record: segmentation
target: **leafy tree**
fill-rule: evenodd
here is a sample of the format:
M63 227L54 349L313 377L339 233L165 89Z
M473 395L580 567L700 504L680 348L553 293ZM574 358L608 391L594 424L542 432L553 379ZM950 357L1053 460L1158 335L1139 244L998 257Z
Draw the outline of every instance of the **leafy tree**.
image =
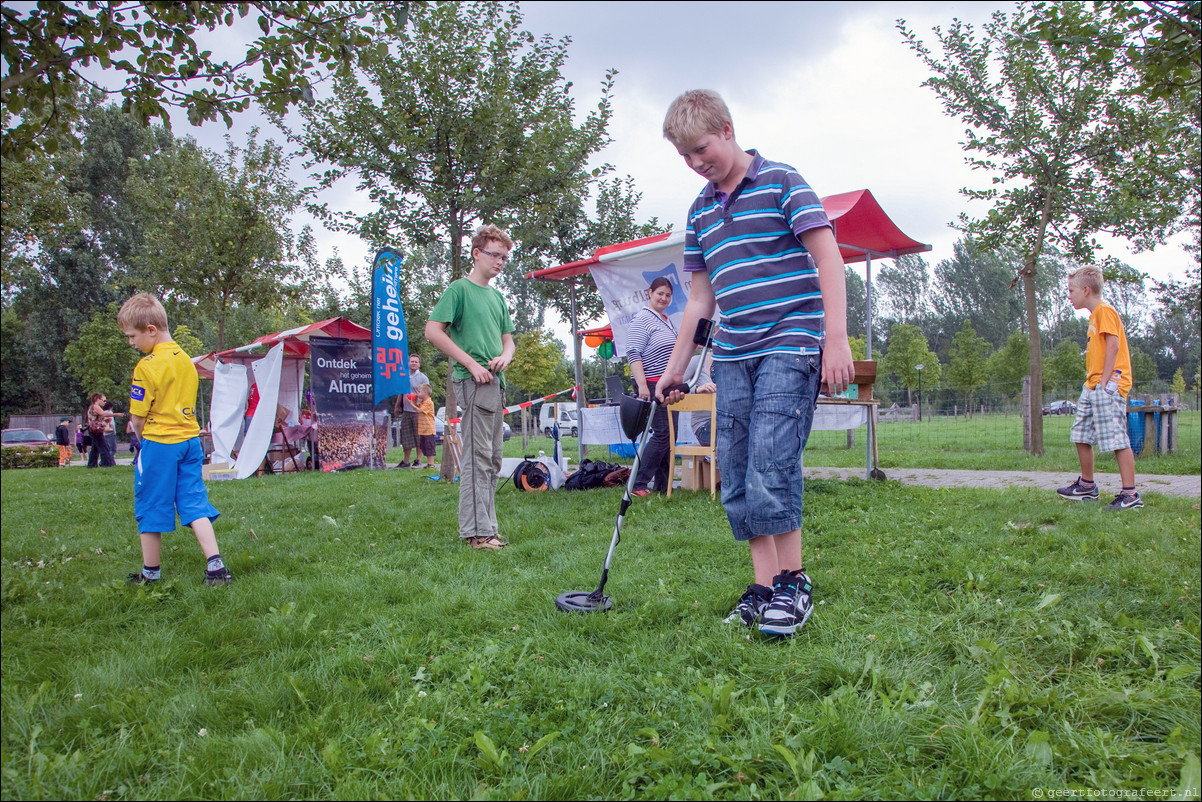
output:
M955 334L947 368L947 381L951 387L964 392L966 399L966 415L971 418L976 394L989 381L988 360L990 347L987 341L977 336L970 323L965 321L961 331Z
M244 149L237 146L228 138L225 153L211 156L190 143L183 143L153 162L151 176L130 176L146 223L144 240L135 258L142 277L161 289L164 299L177 304L192 304L218 322L217 349L225 348L225 322L233 308L242 304L268 309L300 298L307 289L305 272L297 262L296 244L287 223L301 200L295 182L287 177L288 161L281 148L270 140L260 144L254 128Z
M882 268L878 275L878 285L891 315L897 322L915 324L928 313L928 296L930 280L927 261L917 254L902 255L894 260L893 266Z
M845 267L845 277L847 316L847 329L849 333L862 332L866 348L867 340L868 307L866 298L867 288L865 280L852 268ZM872 308L874 331L873 345L875 349L879 349L881 341L880 332L885 322L876 314L879 307L878 295L874 288Z
M318 206L314 210L334 226L355 232L374 244L385 244L399 235L421 247L440 238L450 246L450 280L464 276L464 238L479 221L509 225L520 243L526 231L542 231L566 196L584 197L595 174L585 165L608 141L606 130L611 113L612 72L605 76L598 106L576 125L567 83L561 73L569 40L538 39L522 28L518 7L484 2L469 4L432 4L413 8L409 28L396 36L393 47L370 48L360 53L358 70L337 73L331 98L301 109L304 128L293 136L313 157L306 166L331 165L314 176L320 188L328 188L344 177L354 176L377 208L365 215Z
M898 385L906 389L908 403L913 403L911 393L919 386L919 372L917 365L923 365L922 374L924 389L935 390L940 384L941 368L939 358L929 347L925 337L917 326L899 323L892 325L885 354L879 365L878 372L895 377Z
M1202 353L1202 270L1196 261L1183 280L1172 279L1153 283L1153 293L1160 305L1153 310L1152 333L1154 340L1166 358L1164 376L1177 369L1187 369L1190 364L1197 364Z
M126 337L118 327L116 322L119 306L116 302L109 304L106 308L93 314L80 330L80 335L65 348L64 356L69 370L77 378L88 394L99 392L114 400L128 398L130 380L134 367L141 356L138 351L130 346Z
M1129 338L1138 335L1144 327L1145 303L1147 295L1144 281L1146 276L1128 265L1119 263L1109 266L1104 272L1105 285L1104 296L1118 313Z
M549 330L542 330L519 333L515 339L517 347L514 359L506 373L506 378L527 394L540 396L552 391L562 389L562 387L552 387L560 364L564 359L564 345L555 339Z
M988 365L992 383L999 385L1009 396L1017 396L1021 391L1022 379L1028 375L1030 340L1023 332L1013 332L1006 340L1001 348L996 351L990 356Z
M849 343L853 356L853 360L866 360L867 340L866 336L862 337L849 337Z
M376 30L359 24L370 4L360 2L150 2L135 4L88 2L5 4L2 9L4 34L0 55L3 61L2 106L20 121L4 132L3 157L23 158L32 152L56 153L62 144L76 144L73 127L79 88L89 86L122 98L122 111L145 124L156 117L170 126L168 107L184 108L192 125L221 118L231 127L232 114L246 109L254 99L268 109L281 112L299 101L313 102L315 85L331 71L352 61L374 43ZM222 38L253 11L261 36L250 43L240 61L220 61L197 40ZM377 24L389 35L403 28L409 3L372 4Z
M1084 352L1076 342L1069 340L1064 340L1051 350L1045 360L1043 391L1058 394L1063 391L1064 395L1070 399L1074 397L1074 388L1079 389L1085 377L1085 365Z
M1173 377L1170 387L1170 392L1178 394L1179 397L1184 397L1186 390L1186 385L1183 370L1178 368Z
M995 348L1003 343L1022 316L1022 305L1013 288L1013 267L1006 256L984 250L970 240L962 239L954 244L952 256L939 262L934 269L935 281L929 295L932 310L939 324L939 336L949 341L963 322L968 321L975 331ZM933 338L936 332L927 332Z
M1190 193L1192 115L1187 121L1182 107L1130 90L1140 75L1127 60L1096 57L1098 46L1071 38L1039 39L1030 32L1039 25L1047 6L1030 6L1011 16L997 12L979 40L972 26L955 20L947 31L933 30L942 52L934 53L899 21L902 36L933 74L925 83L940 97L948 113L967 122L968 163L993 174L994 185L984 190L963 189L966 196L992 203L989 213L978 219L961 218L960 227L991 249L1006 245L1020 255L1033 384L1042 386L1036 278L1040 255L1052 244L1077 261L1091 261L1098 246L1093 235L1102 231L1132 240L1138 247L1152 247L1176 229ZM1082 3L1058 3L1058 17L1069 26L1089 26L1113 51L1127 41L1128 27L1111 15L1088 11ZM1041 412L1037 394L1032 393L1030 451L1038 456L1044 453Z
M1133 381L1143 386L1141 392L1150 392L1154 389L1148 385L1159 379L1156 362L1154 358L1139 348L1130 348L1131 369L1133 376Z

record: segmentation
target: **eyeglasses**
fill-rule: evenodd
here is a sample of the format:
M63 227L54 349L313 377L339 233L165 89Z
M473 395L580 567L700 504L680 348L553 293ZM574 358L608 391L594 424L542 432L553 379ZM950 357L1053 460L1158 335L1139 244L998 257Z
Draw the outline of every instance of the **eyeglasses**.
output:
M509 259L509 255L495 252L483 249L479 249L482 253L499 260L503 263L507 263Z

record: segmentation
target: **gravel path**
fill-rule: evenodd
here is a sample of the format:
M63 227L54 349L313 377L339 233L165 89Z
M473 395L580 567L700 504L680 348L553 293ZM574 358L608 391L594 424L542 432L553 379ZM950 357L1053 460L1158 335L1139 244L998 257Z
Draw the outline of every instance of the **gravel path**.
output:
M907 484L934 487L1025 487L1043 489L1054 492L1055 488L1068 485L1078 477L1076 473L1011 471L980 471L910 468L889 468L884 470L887 479ZM1136 474L1139 492L1156 493L1195 498L1202 496L1202 475L1165 475L1149 474ZM805 471L806 478L833 479L864 478L864 468L807 467ZM1122 486L1118 474L1099 473L1094 476L1103 497L1117 493Z

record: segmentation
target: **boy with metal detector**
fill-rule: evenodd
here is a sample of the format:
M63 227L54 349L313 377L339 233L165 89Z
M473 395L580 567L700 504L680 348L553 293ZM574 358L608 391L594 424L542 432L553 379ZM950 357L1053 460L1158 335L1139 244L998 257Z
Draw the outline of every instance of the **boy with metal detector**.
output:
M713 379L718 387L716 449L722 481L721 498L736 540L749 542L754 580L727 619L781 638L797 633L812 613L812 584L802 565L802 452L809 435L821 382L842 392L855 376L846 330L845 268L831 226L818 197L794 169L738 147L728 107L716 93L694 89L672 101L662 130L689 167L708 180L687 217L684 267L693 277L677 343L659 386L669 388L678 383L693 352L691 333L699 320L721 311L720 323L713 337ZM666 389L656 393L660 402L671 403L682 397L678 389Z

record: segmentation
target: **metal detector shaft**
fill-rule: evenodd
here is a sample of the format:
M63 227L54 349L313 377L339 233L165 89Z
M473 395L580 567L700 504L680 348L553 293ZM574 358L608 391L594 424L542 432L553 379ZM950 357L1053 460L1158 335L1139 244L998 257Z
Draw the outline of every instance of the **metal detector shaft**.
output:
M651 410L636 449L635 456L617 517L611 542L604 562L602 575L597 589L589 595L589 599L598 602L604 598L603 591L608 579L608 574L616 547L620 541L620 534L623 518L631 503L633 490L644 451L659 403L653 396ZM701 356L693 375L688 384L673 385L661 394L665 396L674 391L679 391L687 394L695 388L703 371L712 336L712 320L702 319L698 323L693 342L702 346Z

